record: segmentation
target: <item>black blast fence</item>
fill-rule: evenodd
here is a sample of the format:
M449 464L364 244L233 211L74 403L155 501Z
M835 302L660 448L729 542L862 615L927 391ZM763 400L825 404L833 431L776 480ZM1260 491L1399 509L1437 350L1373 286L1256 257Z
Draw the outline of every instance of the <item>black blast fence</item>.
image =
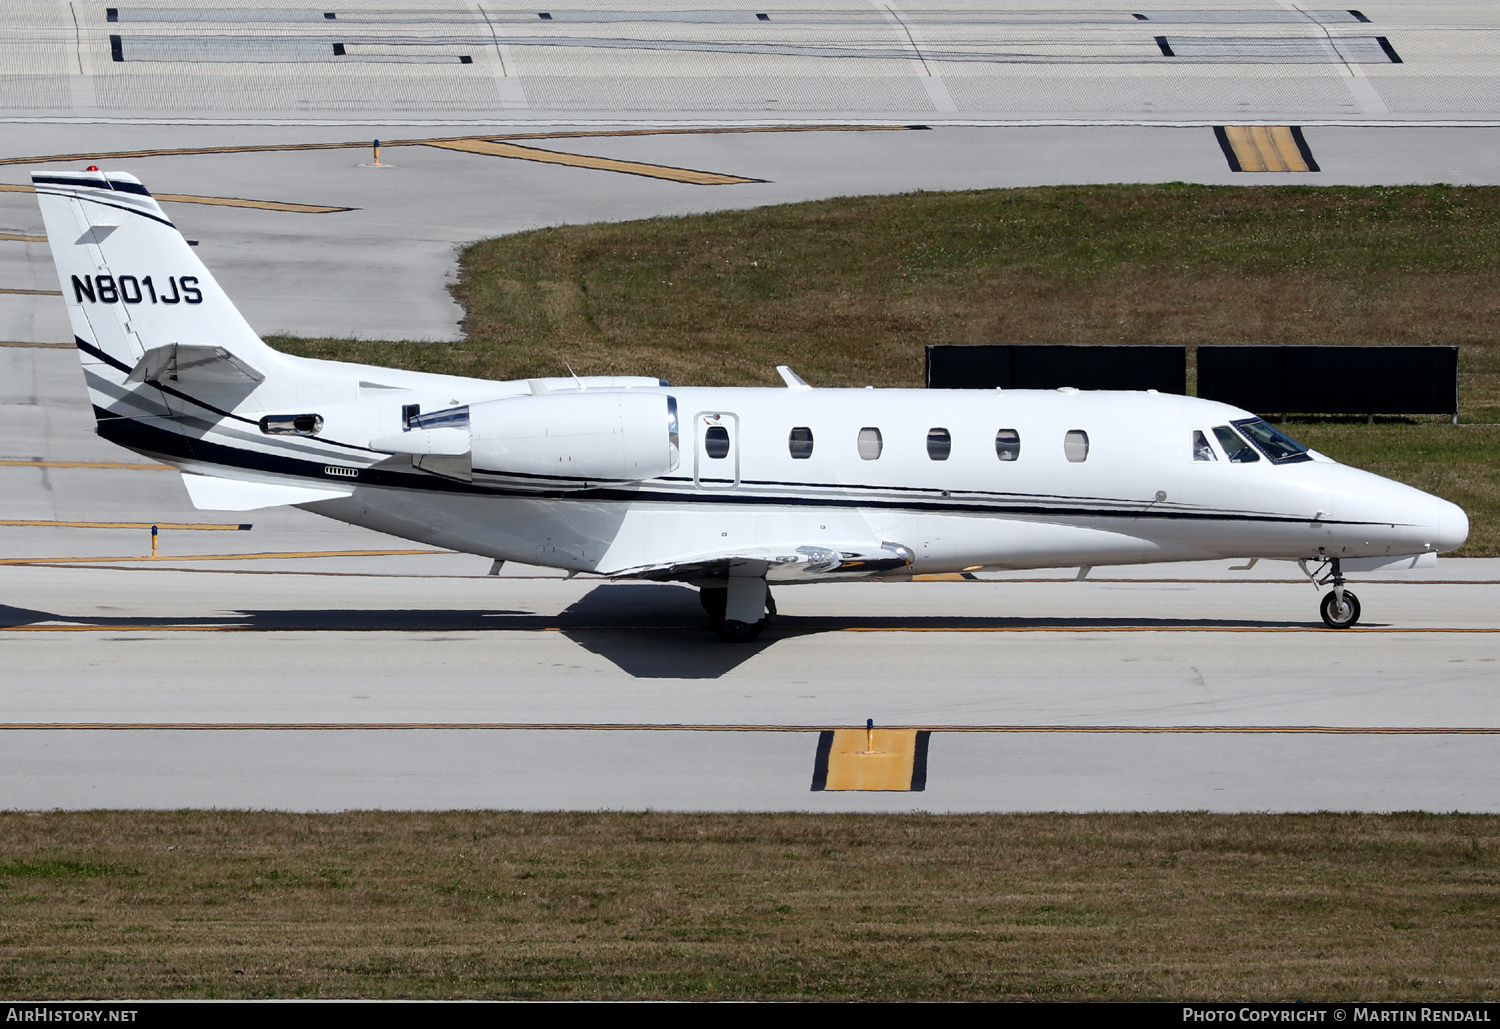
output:
M1199 397L1228 403L1261 415L1314 414L1353 415L1398 414L1446 414L1458 418L1458 347L1443 346L1354 346L1206 345L1197 347L1197 390Z
M1175 345L1081 345L1005 344L997 345L947 345L926 347L926 387L944 389L1053 389L1066 386L1091 390L1156 390L1163 393L1186 394L1186 347Z

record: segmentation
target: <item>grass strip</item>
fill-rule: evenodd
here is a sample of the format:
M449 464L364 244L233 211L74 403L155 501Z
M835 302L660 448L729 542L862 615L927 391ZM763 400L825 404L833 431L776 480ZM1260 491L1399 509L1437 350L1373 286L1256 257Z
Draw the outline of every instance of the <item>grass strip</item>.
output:
M1332 457L1436 491L1468 509L1475 528L1462 556L1500 556L1500 348L1493 329L1500 312L1500 189L1480 187L1223 187L1172 185L1057 187L847 198L694 216L550 228L476 243L463 250L454 294L465 308L465 340L454 343L397 343L279 338L278 347L311 356L491 378L567 374L651 374L687 385L780 385L773 366L786 363L819 386L921 386L927 344L1014 342L1226 344L1243 343L1459 345L1462 427L1433 419L1388 419L1373 427L1335 421L1297 422L1292 431Z
M1500 984L1500 819L1488 815L1217 815L1199 814L877 815L449 812L308 814L219 812L0 813L0 991L11 997L897 998L1387 1000L1489 999Z

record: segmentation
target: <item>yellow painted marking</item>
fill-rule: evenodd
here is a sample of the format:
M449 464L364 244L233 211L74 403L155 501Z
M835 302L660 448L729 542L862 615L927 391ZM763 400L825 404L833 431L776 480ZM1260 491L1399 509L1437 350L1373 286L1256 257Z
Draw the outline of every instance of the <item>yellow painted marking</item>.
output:
M695 135L770 132L856 132L911 131L918 126L904 125L726 126L721 127L665 128L517 133L498 135L390 140L382 140L382 147L429 145L476 139L545 139L661 135ZM140 150L0 158L0 166L126 159L159 156L175 156L343 149L368 149L371 144L370 138L354 141L214 146L183 148L159 148Z
M9 288L0 288L0 294L19 295L44 295L61 296L61 291L51 290L25 289Z
M866 728L833 730L833 742L828 757L827 777L824 789L828 791L910 791L912 786L917 729L877 729L873 731L873 752L867 749L869 744Z
M485 155L631 174L700 185L753 183L762 180L709 172L606 158L570 154L486 139L464 139L458 140L427 142L428 146Z
M6 233L0 233L0 241L46 242L46 236L41 236Z
M185 730L288 731L326 730L349 731L410 730L726 732L812 733L826 731L826 727L805 725L746 724L610 723L416 722L0 722L0 731L33 730ZM1500 727L1418 726L1414 727L1364 726L1189 725L1185 726L1079 725L936 725L875 730L909 735L914 746L916 732L986 733L1205 734L1416 735L1500 735ZM863 747L865 728L834 729L835 734L856 733Z
M332 213L350 211L354 208L258 200L239 198L167 194L153 194L154 198L159 201L238 207L299 213ZM34 187L28 185L0 184L0 192L11 192L34 193Z
M1224 126L1224 132L1244 172L1307 172L1311 170L1304 159L1288 126Z
M17 348L65 349L74 349L76 345L69 343L41 343L17 341L0 341L0 347Z
M171 465L116 462L77 462L30 460L0 460L0 466L82 468L140 470L177 470ZM71 347L71 344L61 344L56 346Z
M136 562L156 563L198 561L229 561L275 559L298 559L340 557L395 556L429 554L446 554L450 551L425 549L401 549L397 550L365 550L310 552L266 552L154 557L148 556L28 558L16 558L0 559L0 565L37 565ZM161 627L166 630L177 627Z
M245 531L251 528L250 524L143 522L109 522L42 520L0 520L0 526L66 527L76 528L125 529L149 529L154 528L180 530L224 530Z

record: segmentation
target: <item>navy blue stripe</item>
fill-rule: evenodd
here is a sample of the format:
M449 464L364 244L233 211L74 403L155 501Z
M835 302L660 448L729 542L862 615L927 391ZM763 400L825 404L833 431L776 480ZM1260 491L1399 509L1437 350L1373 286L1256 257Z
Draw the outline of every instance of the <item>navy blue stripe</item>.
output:
M604 487L576 490L518 490L461 482L421 473L367 467L358 469L357 481L362 485L464 495L585 502L722 504L739 506L901 510L922 513L1107 519L1116 521L1161 520L1305 524L1307 517L1234 513L1157 510L1116 510L1036 504L967 504L936 501L764 496L716 492L666 492L657 490ZM302 459L247 450L188 436L97 409L99 435L124 447L159 458L195 460L243 469L300 477L326 483L331 478L324 471L324 459ZM1358 525L1367 523L1325 520L1326 524Z
M38 194L64 196L69 198L82 200L140 216L174 229L177 228L170 220L136 208L109 202L96 196L81 196L76 193L59 193L45 189L37 189Z

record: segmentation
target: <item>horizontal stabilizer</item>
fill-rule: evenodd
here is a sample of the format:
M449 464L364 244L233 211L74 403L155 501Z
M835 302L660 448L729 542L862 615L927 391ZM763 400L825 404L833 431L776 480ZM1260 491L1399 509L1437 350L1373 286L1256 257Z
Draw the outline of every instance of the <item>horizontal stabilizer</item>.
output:
M375 438L370 443L370 448L379 452L394 454L458 456L468 453L471 448L471 438L468 429L446 428L417 429Z
M244 511L276 506L302 504L351 496L354 488L339 486L306 486L233 479L183 472L182 480L195 507L200 510L229 511Z
M127 377L127 382L174 382L216 384L254 384L263 381L264 375L222 347L203 345L190 345L173 343L147 350Z

